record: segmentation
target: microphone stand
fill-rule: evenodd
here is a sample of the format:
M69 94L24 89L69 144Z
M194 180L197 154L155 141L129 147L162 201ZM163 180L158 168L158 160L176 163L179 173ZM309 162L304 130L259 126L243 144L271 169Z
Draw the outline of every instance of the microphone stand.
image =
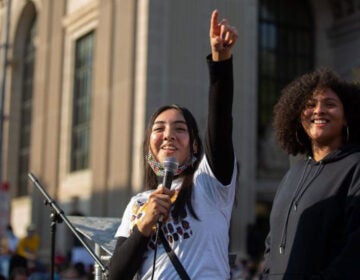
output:
M51 207L51 212L50 216L51 220L51 276L50 280L54 280L54 265L55 249L56 227L56 223L61 223L63 220L65 223L72 232L85 248L101 269L107 280L107 268L104 266L99 258L81 237L64 213L46 191L41 185L36 177L30 172L28 176L34 184L36 186L46 199L44 203Z

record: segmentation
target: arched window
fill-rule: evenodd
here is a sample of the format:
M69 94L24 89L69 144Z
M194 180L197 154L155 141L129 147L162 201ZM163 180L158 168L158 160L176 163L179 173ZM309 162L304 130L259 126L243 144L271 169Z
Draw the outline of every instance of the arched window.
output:
M34 16L32 20L26 35L24 49L21 59L22 67L21 95L20 104L20 123L18 157L18 185L17 196L28 195L28 175L29 169L30 149L31 131L32 109L33 89L34 71L35 51L34 40L36 32L36 16Z
M257 173L259 178L281 178L288 166L287 155L280 151L274 140L271 123L272 123L272 113L274 105L278 99L282 88L297 76L313 69L314 44L313 35L314 28L312 14L308 1L300 0L289 1L283 0L259 0L259 26L258 55L259 59L258 64L258 151L257 163L258 161Z

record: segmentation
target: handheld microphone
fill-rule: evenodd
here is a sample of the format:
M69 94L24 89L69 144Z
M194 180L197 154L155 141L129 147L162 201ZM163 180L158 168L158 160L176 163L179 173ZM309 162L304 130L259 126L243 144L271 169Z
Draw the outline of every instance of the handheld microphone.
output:
M178 163L175 157L168 157L163 161L164 171L164 175L162 185L168 189L172 189L171 188L172 181L176 172L178 168ZM158 223L158 228L162 226L161 225L163 221L163 216L160 216Z
M178 168L178 163L175 157L167 157L163 162L164 169L165 173L163 179L163 186L169 189L171 188L172 181L176 172Z

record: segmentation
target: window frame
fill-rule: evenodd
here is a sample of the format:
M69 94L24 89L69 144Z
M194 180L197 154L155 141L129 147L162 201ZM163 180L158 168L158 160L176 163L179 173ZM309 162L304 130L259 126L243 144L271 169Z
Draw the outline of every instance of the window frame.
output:
M78 38L75 42L73 82L72 103L72 113L71 136L70 161L70 172L75 172L80 170L89 169L90 138L92 93L93 87L93 76L94 54L95 31L91 31Z
M288 161L282 160L287 156L275 143L271 125L273 108L281 93L282 88L296 77L304 73L313 69L315 48L314 40L314 22L312 12L309 1L298 0L296 3L292 2L277 0L260 0L258 11L258 68L257 131L257 165L256 172L259 179L280 179L288 167ZM280 158L271 159L264 154L265 146L267 150L272 149L269 154Z

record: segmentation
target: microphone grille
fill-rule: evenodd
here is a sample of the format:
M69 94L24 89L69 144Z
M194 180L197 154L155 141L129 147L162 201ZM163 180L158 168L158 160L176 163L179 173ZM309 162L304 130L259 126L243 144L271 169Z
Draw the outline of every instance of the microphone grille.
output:
M163 162L163 164L165 171L173 173L173 174L176 173L176 172L178 168L178 163L176 158L174 157L167 157Z

